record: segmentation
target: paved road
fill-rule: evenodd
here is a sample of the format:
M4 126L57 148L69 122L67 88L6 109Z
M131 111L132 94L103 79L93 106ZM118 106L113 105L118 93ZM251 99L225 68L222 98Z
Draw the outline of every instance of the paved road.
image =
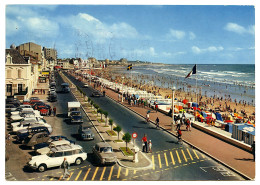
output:
M124 132L128 132L130 133L137 132L138 136L136 143L141 149L141 138L144 133L148 135L148 139L151 139L153 144L153 153L148 155L154 163L154 169L141 172L139 176L133 173L130 180L243 180L240 176L232 172L216 162L197 151L184 144L184 145L176 144L176 138L164 131L155 129L154 125L145 123L144 119L120 105L116 103L112 100L106 97L92 98L94 102L98 104L103 110L109 111L109 117L113 119L115 123L121 126ZM72 82L81 87L82 83L77 81L72 77L68 75ZM92 93L93 89L91 88L85 88L84 90L89 97Z

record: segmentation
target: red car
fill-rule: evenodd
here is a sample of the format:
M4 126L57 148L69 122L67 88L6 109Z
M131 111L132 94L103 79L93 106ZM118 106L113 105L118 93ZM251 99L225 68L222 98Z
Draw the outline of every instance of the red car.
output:
M48 115L49 109L45 106L37 106L37 110L41 112L39 113L43 116L44 116Z
M35 103L40 102L42 101L40 100L32 100L31 99L30 104L32 107Z

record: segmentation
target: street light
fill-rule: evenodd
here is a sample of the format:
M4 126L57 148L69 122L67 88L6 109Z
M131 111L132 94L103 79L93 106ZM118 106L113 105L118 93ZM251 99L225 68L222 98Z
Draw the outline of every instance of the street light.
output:
M171 128L173 132L175 124L174 119L174 96L175 90L175 86L173 86L172 91L172 128Z

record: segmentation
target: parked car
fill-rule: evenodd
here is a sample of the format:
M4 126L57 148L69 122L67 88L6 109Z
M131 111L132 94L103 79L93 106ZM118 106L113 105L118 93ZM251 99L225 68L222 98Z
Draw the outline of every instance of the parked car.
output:
M43 102L40 100L30 100L30 104L31 106L38 102Z
M48 132L46 133L50 134L48 128L44 126L37 126L33 127L26 129L21 130L17 132L16 141L21 143L22 142L28 137L31 135L33 135L37 133L44 132Z
M5 107L5 111L6 113L10 113L12 110L16 108L15 105L11 104L6 104Z
M87 159L87 153L85 153L80 145L67 145L67 146L51 148L50 152L48 154L40 155L32 157L31 161L30 161L27 163L28 167L33 168L31 169L37 170L41 172L44 172L47 168L56 167L60 166L62 163L64 159L65 156L69 164L71 164L75 163L76 165L80 165L83 161Z
M50 102L54 102L57 101L57 93L55 92L50 92L49 97L48 95L48 99Z
M46 123L32 122L28 122L30 123L21 124L15 127L14 126L12 130L15 134L16 133L21 130L23 129L27 129L32 127L43 126L48 128L50 134L51 132L52 134L52 130L53 130L50 124Z
M13 108L12 107L11 112L14 112L18 111L19 112L23 110L24 109L28 108L32 108L31 105L25 104L20 105L19 107ZM11 113L13 114L15 113Z
M80 125L78 130L78 134L81 140L94 140L94 135L90 128L90 127Z
M13 104L18 107L21 103L17 98L7 98L6 100L6 104Z
M93 91L91 96L94 97L101 97L103 95L98 91Z
M56 147L58 147L66 145L71 145L71 143L69 141L65 140L59 140L57 141L51 141L48 146L41 148L36 150L36 154L41 155L46 154L50 152L51 148Z
M69 93L70 91L69 84L67 83L63 83L61 84L62 92L65 93Z
M43 102L36 102L32 107L33 109L38 110L38 106L46 106L49 110L50 106L51 105L46 104Z
M62 140L66 140L70 142L72 144L76 144L76 142L72 140L69 140L67 137L59 135L60 136L50 136L50 140L49 138L48 142L44 143L40 143L35 145L34 148L34 150L40 149L41 148L46 147L48 146L50 142L55 141Z
M116 163L117 159L117 157L113 151L112 147L107 143L105 142L98 142L100 143L96 143L96 144L93 148L93 154L97 159L100 163L100 164L104 165L105 164L112 164Z
M50 138L49 133L45 132L39 132L41 133L37 133L31 136L32 137L27 137L24 141L24 145L25 145L32 148L33 149L34 149L34 145L35 145L39 143L43 143L47 142Z
M40 98L38 97L32 97L29 99L30 101L35 100L40 100Z
M43 116L41 116L39 111L38 110L34 110L34 112L22 113L21 113L17 115L12 115L10 118L11 122L18 121L19 121L26 117L28 118L29 117L34 117L43 118Z
M23 101L23 105L29 105L30 104L30 100L28 99L24 99Z
M15 122L11 123L11 128L17 127L18 125L28 123L36 123L37 122L42 123L46 123L46 120L42 118L32 117L27 117L29 118L24 118L20 121L19 122Z

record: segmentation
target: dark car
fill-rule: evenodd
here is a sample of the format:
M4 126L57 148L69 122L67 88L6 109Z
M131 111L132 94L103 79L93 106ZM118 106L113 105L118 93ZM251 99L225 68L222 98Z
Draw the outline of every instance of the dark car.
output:
M50 92L49 97L48 95L48 100L51 102L56 102L57 100L57 93L55 92Z
M21 103L18 99L14 98L7 98L6 100L6 104L12 104L16 107L18 107L22 104Z
M17 134L16 140L19 142L21 142L25 140L29 135L33 135L37 133L44 132L50 133L49 132L49 131L47 127L39 126L38 127L34 127L24 130L18 131Z
M49 146L49 143L53 141L63 140L63 139L68 141L72 144L75 144L75 141L71 140L70 141L67 137L63 136L50 136L50 138L47 142L43 143L36 144L34 147L34 151L35 150L45 147Z
M90 127L80 125L78 131L79 138L82 140L94 140L94 135L90 128Z
M27 146L32 148L33 150L35 145L40 143L44 143L48 141L49 141L50 137L48 132L39 132L41 133L37 133L31 136L32 137L28 137L24 140L24 144Z
M70 91L69 84L67 83L63 83L61 84L62 92L65 93L69 93Z
M101 97L103 95L98 91L93 91L91 96L94 97Z
M6 104L5 108L5 112L8 113L10 113L12 109L16 108L16 106L12 104Z
M71 123L83 123L83 117L80 115L72 115L71 118Z
M38 110L38 107L41 106L45 106L49 109L50 109L50 105L46 104L43 102L36 102L32 107L33 109Z
M32 97L31 96L30 101L35 100L40 100L40 98L38 97Z

